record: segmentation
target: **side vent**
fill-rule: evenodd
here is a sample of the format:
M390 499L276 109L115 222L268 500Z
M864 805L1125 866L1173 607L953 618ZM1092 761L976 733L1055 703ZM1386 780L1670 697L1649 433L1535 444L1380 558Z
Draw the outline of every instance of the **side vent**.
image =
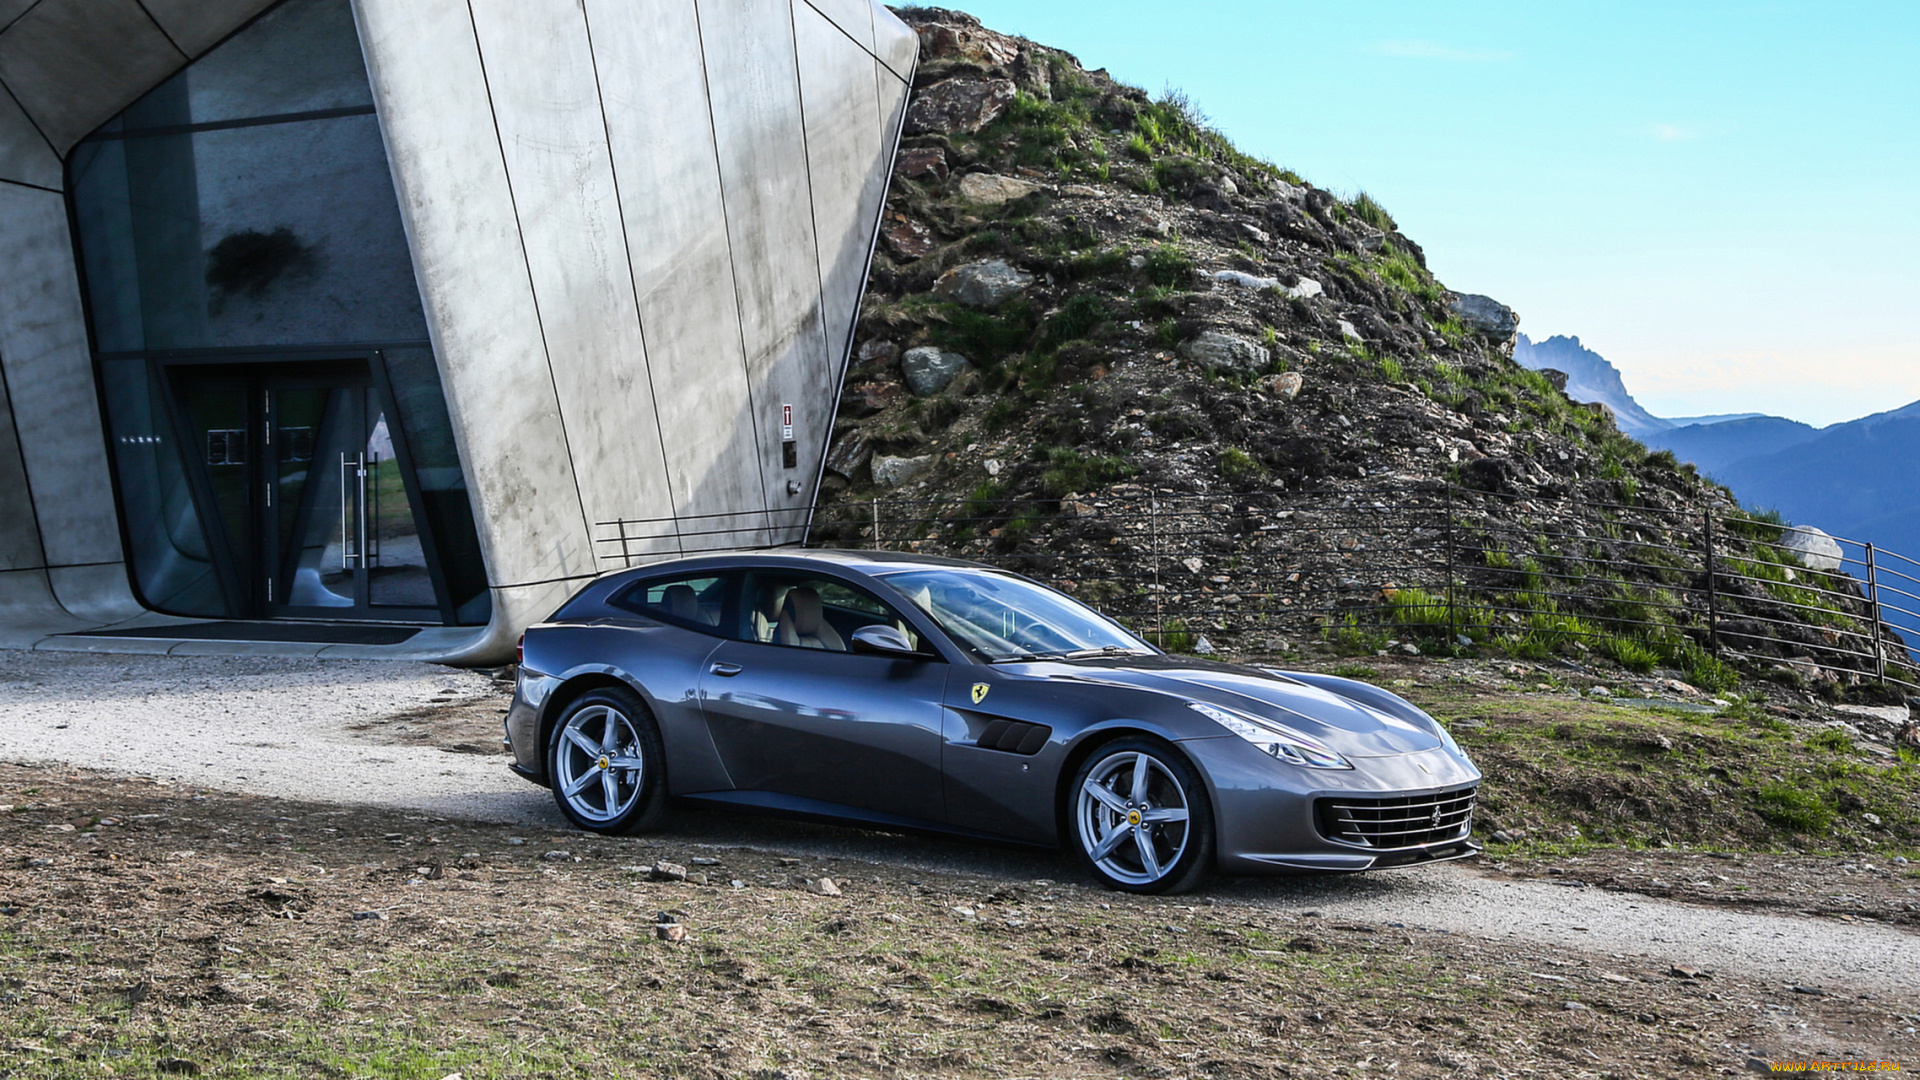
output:
M988 724L977 740L977 745L982 748L1007 752L1025 756L1036 754L1045 746L1051 734L1050 727L996 718Z

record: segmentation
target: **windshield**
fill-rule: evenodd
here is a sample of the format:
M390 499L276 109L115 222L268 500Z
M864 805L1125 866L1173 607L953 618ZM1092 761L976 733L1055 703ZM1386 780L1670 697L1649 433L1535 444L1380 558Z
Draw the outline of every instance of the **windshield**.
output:
M953 637L978 651L991 661L1106 654L1111 652L1152 653L1152 648L1104 616L1066 596L1018 578L993 572L943 568L891 574L882 579L927 613Z

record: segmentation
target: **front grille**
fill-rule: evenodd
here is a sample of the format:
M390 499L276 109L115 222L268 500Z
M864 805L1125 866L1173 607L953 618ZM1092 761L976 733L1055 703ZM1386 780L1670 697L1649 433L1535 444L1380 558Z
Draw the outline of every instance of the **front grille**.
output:
M1476 788L1422 795L1380 798L1343 797L1323 798L1316 801L1317 820L1323 836L1330 840L1382 850L1405 849L1459 840L1469 833Z

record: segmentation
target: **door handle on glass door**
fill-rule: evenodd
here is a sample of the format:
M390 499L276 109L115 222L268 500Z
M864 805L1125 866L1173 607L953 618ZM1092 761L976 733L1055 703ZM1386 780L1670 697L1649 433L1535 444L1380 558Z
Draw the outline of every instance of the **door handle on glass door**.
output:
M713 674L725 677L732 677L740 674L745 669L740 665L721 662L717 662L710 665L710 670Z

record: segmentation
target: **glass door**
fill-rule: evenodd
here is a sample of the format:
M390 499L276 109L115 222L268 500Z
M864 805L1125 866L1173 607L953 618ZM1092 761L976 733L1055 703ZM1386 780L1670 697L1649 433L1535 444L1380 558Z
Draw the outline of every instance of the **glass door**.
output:
M413 486L383 398L364 364L335 365L244 365L174 369L173 380L191 445L206 452L197 488L222 529L215 561L221 562L231 610L244 616L441 622L443 613L419 523Z

